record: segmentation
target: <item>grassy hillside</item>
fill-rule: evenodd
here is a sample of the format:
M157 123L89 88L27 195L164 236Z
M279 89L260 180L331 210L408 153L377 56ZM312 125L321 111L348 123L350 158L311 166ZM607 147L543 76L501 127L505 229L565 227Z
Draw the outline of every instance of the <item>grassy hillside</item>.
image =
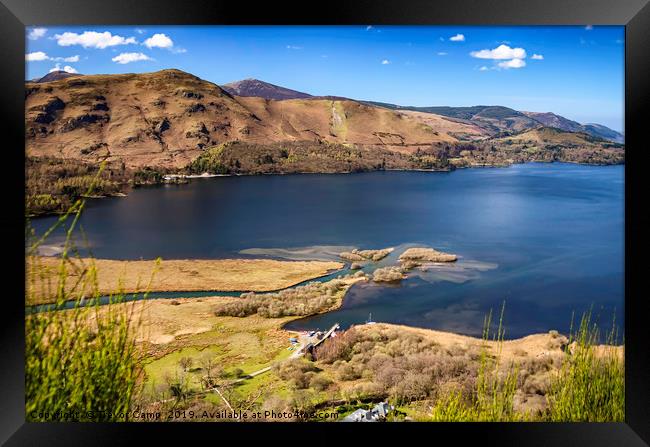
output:
M503 106L480 106L460 107L438 106L423 107L403 106L387 103L367 101L366 103L394 110L406 110L443 116L478 126L492 137L499 133L505 133L520 132L541 126L557 128L569 132L579 132L586 133L594 137L617 143L624 143L624 136L620 133L601 125L595 124L582 124L550 112L537 112L519 111Z
M399 106L391 104L370 102L368 103L396 110L406 110L418 112L434 114L458 120L467 124L472 124L481 128L484 133L492 135L502 132L517 132L534 127L538 126L540 123L530 118L521 112L502 106L482 106L484 105L465 107L433 106L422 107L404 106Z
M27 82L26 87L26 142L28 154L91 161L105 158L123 161L128 167L159 166L170 168L183 167L198 157L205 148L233 140L259 144L288 141L317 140L406 152L441 141L452 142L457 140L444 131L438 131L412 117L349 100L317 99L301 99L277 101L254 97L234 97L216 85L179 70L164 70L153 73L80 76L43 83ZM463 125L458 125L456 131L462 131Z

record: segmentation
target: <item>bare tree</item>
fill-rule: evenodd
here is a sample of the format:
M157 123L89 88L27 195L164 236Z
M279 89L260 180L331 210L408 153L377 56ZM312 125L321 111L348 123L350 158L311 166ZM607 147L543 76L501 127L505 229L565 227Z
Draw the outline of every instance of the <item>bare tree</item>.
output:
M192 358L188 357L182 357L179 361L178 363L181 368L186 372L192 367L193 363L193 362Z
M183 372L179 373L181 374L177 373L173 378L170 374L166 374L164 379L171 394L177 401L185 400L189 392L189 383L187 375Z
M218 376L219 370L217 365L213 356L209 354L207 354L201 358L200 364L203 371L202 384L206 389L213 388L216 384L216 377Z

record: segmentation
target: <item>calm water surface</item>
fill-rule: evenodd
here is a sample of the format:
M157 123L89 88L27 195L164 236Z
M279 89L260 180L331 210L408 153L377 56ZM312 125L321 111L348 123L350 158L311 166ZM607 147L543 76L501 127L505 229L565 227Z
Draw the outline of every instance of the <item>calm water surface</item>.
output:
M594 312L602 315L604 325L615 313L618 324L622 324L624 297L624 166L592 167L567 164L529 164L510 167L460 170L450 173L382 172L347 175L307 175L232 177L193 180L189 185L171 185L134 189L127 198L92 200L80 221L95 257L119 259L257 257L262 255L327 258L341 246L368 248L398 247L394 255L381 264L393 263L400 250L411 245L427 245L462 256L457 266L412 274L399 285L362 284L353 286L340 310L292 322L289 327L296 329L327 328L337 321L344 326L364 322L372 312L372 320L480 335L485 314L506 301L505 321L508 338L556 329L567 333L573 311L580 313L593 305ZM33 225L39 234L56 220L50 217L34 220ZM302 255L291 255L299 247ZM56 245L60 235L49 241Z

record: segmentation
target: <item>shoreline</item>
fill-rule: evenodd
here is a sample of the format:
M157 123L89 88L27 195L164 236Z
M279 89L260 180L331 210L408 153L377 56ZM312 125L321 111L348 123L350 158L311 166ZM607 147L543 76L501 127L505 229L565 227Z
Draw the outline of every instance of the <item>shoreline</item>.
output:
M443 345L476 346L485 345L489 347L502 344L504 353L514 357L518 355L515 351L523 345L535 345L542 357L548 349L544 347L549 340L560 338L568 339L568 334L563 334L553 330L545 332L537 332L513 339L495 340L490 337L486 340L479 336L467 335L455 332L386 322L376 322L372 324L357 324L340 331L341 333L353 330L370 331L381 330L387 328L395 329L405 333L418 334L441 341ZM243 317L223 316L211 316L217 320L221 319L233 322L239 322L246 327L250 322L258 320L263 321L260 325L279 331L284 334L282 338L286 339L304 331L285 329L285 326L293 321L311 316L323 314L339 309L351 287L364 279L356 279L349 283L336 306L315 314L300 316L287 316L274 318L255 315ZM189 328L181 328L177 335L169 334L151 334L152 338L162 338L169 341L156 343L151 340L139 339L139 343L152 343L160 346L172 344L176 349L180 349L184 346L193 346L193 343L176 345L172 341L183 342L176 338L189 334L198 335L202 333L211 331L210 327L206 326L194 331ZM179 306L205 306L210 307L223 301L223 299L240 299L235 297L229 297L212 296L200 299L188 298L178 298ZM143 303L143 314L145 308L149 311L158 306L169 306L166 299L151 299ZM622 354L624 351L625 343L614 345L603 343L596 344L601 350L612 349ZM119 305L137 305L135 301L127 303L115 303Z

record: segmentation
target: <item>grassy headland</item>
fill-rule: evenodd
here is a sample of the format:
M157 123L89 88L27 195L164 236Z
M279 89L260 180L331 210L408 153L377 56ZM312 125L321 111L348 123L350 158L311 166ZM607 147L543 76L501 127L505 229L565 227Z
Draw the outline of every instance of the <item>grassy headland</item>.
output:
M283 261L267 259L174 260L166 260L161 262L156 276L148 284L147 281L157 261L136 260L128 261L84 258L75 258L68 261L66 291L78 286L74 280L81 277L92 267L96 273L96 282L89 284L93 289L86 290L89 297L96 293L107 295L117 290L127 293L136 292L144 292L146 287L149 292L168 291L247 291L264 292L286 288L304 281L325 275L329 272L343 267L343 263L331 261ZM33 291L31 305L56 302L58 292L57 288L60 263L59 258L34 256L28 259L28 285Z

